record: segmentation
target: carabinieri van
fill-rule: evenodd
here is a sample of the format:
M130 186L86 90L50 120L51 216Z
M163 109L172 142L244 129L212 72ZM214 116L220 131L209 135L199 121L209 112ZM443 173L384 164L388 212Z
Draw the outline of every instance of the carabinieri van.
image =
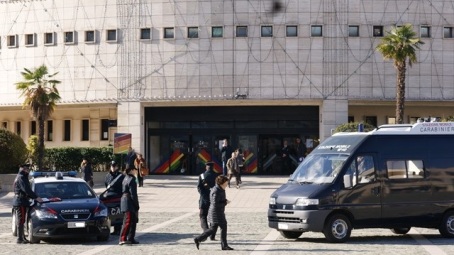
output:
M314 149L298 167L287 182L275 191L270 198L268 214L269 227L279 230L283 237L295 239L305 232L323 232L329 242L345 242L349 239L352 229L371 228L388 228L396 234L407 234L411 227L417 227L438 229L442 237L454 238L454 122L428 122L416 124L384 125L370 132L337 133L327 139Z

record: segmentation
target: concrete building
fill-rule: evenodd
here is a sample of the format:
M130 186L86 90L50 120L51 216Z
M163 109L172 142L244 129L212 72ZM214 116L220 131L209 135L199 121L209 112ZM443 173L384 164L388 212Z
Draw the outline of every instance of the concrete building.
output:
M384 60L375 48L391 26L410 23L425 43L418 53L419 62L407 70L405 121L411 123L422 117L447 117L453 115L454 97L454 6L451 1L313 0L180 0L176 1L150 0L52 0L28 1L0 0L0 120L2 127L18 133L26 140L36 131L36 124L21 106L23 100L13 84L22 80L20 73L24 68L32 69L44 63L61 83L58 87L62 98L56 111L46 125L46 146L103 146L114 145L114 133L131 134L131 146L143 153L153 173L175 173L196 174L204 170L203 163L208 160L216 161L215 169L220 171L220 140L229 139L232 145L245 151L247 173L283 173L292 171L281 166L280 148L285 139L292 146L296 136L302 137L309 149L328 136L337 125L351 121L362 121L377 125L395 122L395 72L392 62Z

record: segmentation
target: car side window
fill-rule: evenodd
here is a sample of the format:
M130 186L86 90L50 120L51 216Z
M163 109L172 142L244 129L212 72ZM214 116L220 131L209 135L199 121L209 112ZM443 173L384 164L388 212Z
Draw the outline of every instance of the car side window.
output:
M422 160L387 160L386 162L388 178L391 179L419 179L424 178L424 168Z
M356 158L352 163L349 168L349 172L351 171L353 174L352 180L352 184L354 185L358 183L368 183L374 180L375 174L374 160L372 156L368 155L361 155Z

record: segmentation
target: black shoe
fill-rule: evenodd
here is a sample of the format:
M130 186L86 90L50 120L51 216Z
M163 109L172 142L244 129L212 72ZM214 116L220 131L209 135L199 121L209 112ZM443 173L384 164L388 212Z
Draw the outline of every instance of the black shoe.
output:
M212 241L216 241L215 237L210 237L211 242Z
M120 235L120 231L115 231L110 234L112 235Z
M228 246L224 246L226 247L222 247L222 250L234 250L234 249Z
M196 247L199 251L199 247L200 243L197 238L194 238L194 242L196 245Z
M120 240L119 245L130 244L131 244L131 241L121 241Z
M19 244L28 244L29 242L29 241L25 239L26 240L17 240L16 243Z
M136 240L131 240L131 242L130 240L131 244L139 244L140 242Z

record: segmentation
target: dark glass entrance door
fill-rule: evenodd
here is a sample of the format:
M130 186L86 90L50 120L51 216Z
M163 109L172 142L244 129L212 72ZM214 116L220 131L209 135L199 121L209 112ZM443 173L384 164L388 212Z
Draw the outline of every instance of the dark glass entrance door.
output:
M259 135L258 147L259 162L258 162L260 174L291 174L296 168L298 164L297 160L294 154L294 147L295 139L296 135ZM284 156L283 153L284 142L286 142L288 147L288 155Z

